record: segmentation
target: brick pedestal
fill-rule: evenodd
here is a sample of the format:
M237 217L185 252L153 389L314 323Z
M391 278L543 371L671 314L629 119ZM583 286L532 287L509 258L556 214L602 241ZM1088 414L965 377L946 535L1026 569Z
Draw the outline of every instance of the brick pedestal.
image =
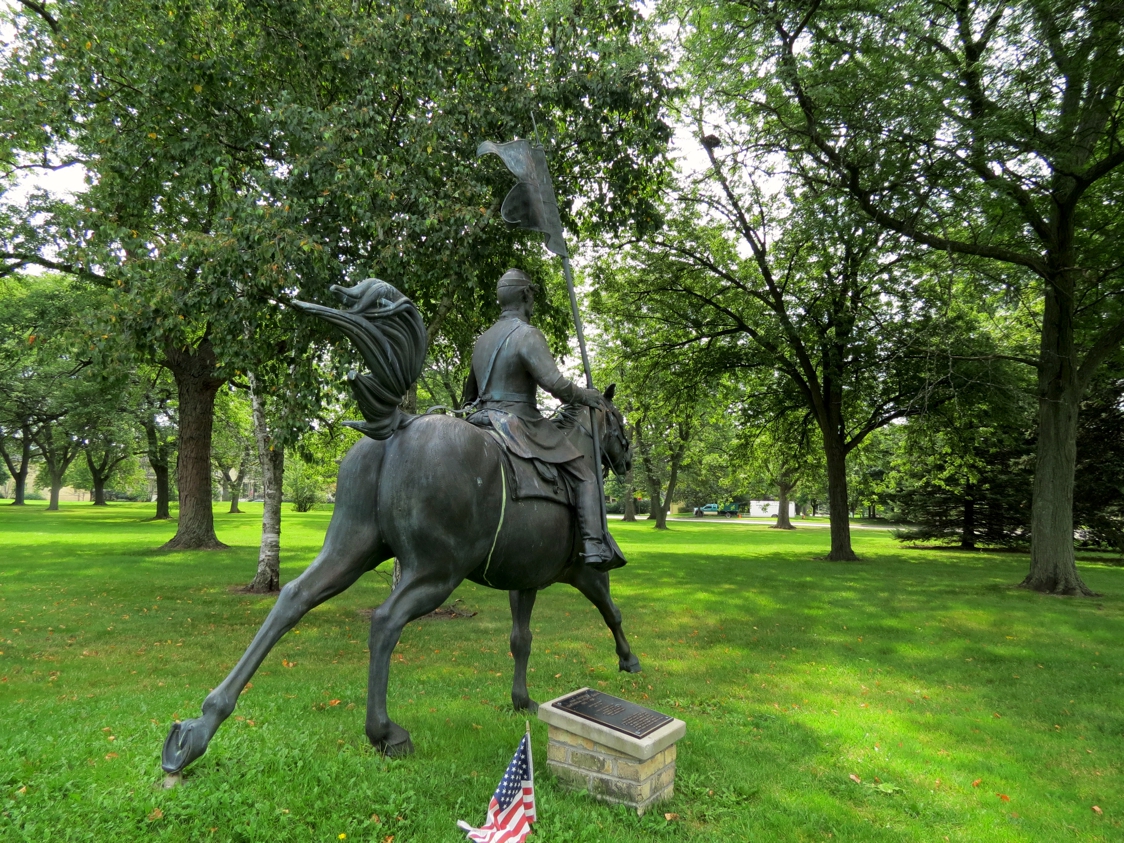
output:
M685 722L674 720L643 738L636 738L554 707L551 702L540 704L537 717L549 725L548 766L562 785L586 791L599 800L632 806L642 816L653 803L672 797L674 790L676 743L685 733Z

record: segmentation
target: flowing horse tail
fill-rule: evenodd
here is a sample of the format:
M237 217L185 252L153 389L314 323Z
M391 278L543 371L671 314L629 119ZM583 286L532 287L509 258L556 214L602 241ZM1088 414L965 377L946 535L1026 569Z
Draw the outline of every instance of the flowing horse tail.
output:
M388 439L407 420L399 407L411 387L420 375L427 348L427 333L425 325L413 302L392 285L379 279L369 278L350 288L333 285L329 288L348 305L344 310L300 301L292 302L295 306L340 328L360 352L371 374L348 373L348 380L365 422L344 422L376 440Z

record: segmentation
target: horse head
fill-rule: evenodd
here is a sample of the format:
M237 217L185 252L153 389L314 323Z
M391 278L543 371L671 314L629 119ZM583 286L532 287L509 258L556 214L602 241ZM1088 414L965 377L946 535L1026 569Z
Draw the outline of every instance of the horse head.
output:
M615 384L611 384L603 394L606 406L602 414L603 423L600 431L602 462L618 476L623 476L631 470L631 445L622 413L613 403L615 392Z

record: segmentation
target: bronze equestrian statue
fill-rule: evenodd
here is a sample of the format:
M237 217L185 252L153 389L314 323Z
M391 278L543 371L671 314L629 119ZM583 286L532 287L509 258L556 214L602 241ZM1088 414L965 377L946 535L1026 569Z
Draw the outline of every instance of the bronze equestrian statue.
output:
M508 273L497 290L506 314L479 342L472 363L480 400L472 423L444 414L411 416L398 409L403 397L421 372L426 350L426 329L414 305L390 284L371 278L350 289L332 286L348 307L342 310L300 302L296 306L338 325L357 346L371 372L348 377L365 421L350 423L367 434L347 453L339 468L336 503L322 550L306 570L286 586L247 650L226 678L205 699L200 717L174 724L163 746L162 768L176 773L202 755L220 725L233 712L238 696L274 645L311 609L344 590L385 560L397 558L401 578L371 618L366 734L373 745L389 757L413 752L409 733L389 718L386 703L390 657L405 624L438 608L464 579L509 592L513 622L510 643L515 665L511 697L516 710L535 710L525 682L532 638L529 623L537 592L559 581L575 586L597 607L614 636L620 671L641 671L621 629L621 614L610 598L607 568L624 564L613 540L590 521L587 480L594 475L592 430L599 430L601 460L618 475L627 472L631 458L622 416L612 403L612 386L602 397L559 376L540 333L528 325L534 292L525 275ZM535 406L535 384L570 402L556 423L541 418ZM496 341L497 328L511 333ZM512 320L522 327L504 328Z

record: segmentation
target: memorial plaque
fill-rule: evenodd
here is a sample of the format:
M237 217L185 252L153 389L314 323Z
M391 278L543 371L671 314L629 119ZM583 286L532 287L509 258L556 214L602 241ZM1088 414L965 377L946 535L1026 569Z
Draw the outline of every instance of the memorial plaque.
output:
M554 703L554 707L615 730L637 738L642 738L668 723L674 718L630 702L595 690L587 689L575 693Z

